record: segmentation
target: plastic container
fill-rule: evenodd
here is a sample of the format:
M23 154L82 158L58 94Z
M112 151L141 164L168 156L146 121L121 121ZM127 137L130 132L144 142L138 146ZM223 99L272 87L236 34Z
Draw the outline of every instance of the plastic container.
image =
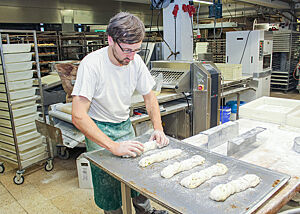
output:
M17 90L24 89L32 87L33 83L33 79L27 79L29 80L25 80L10 82L8 82L9 90L12 91ZM5 86L4 84L0 84L0 92L6 92Z
M221 106L220 113L220 120L222 124L230 121L231 108L228 106Z
M5 54L4 56L5 62L6 64L11 63L22 62L31 61L33 53L34 52L31 52L27 53L23 53L9 54ZM0 63L2 63L1 60L0 58Z
M33 77L33 71L35 70L29 70L25 71L21 71L19 72L7 73L8 82L9 81L13 81L24 80L29 79ZM0 76L0 83L4 83L4 78L3 74L1 75Z
M31 49L31 45L33 44L3 44L3 53L16 53L29 52Z
M34 131L23 133L19 135L16 136L18 144L19 143L21 143L27 141L31 139L40 137L41 136L35 129ZM12 135L8 135L4 133L0 133L0 141L12 144L14 143L14 139Z
M28 106L32 106L36 104L36 100L33 100L27 101L24 99L28 99L26 98L23 99L26 101L18 103L13 103L12 106L13 111L14 109L23 108ZM8 105L8 103L6 102L0 102L0 110L9 110ZM36 94L34 97L38 97Z
M26 62L12 63L6 64L6 72L8 73L12 72L23 71L32 69L33 65L33 61L28 61L30 62ZM3 73L3 70L1 66L0 69L0 73Z
M16 118L31 114L34 114L37 110L37 105L33 105L35 106L29 106L22 108L14 109L12 110L13 112L14 119L16 119ZM0 110L0 117L7 119L11 119L10 118L9 112L5 110L5 111Z
M20 99L28 97L31 97L35 95L36 89L35 87L31 87L31 88L9 92L10 94L10 99L13 100ZM0 93L0 100L3 101L7 101L7 97L6 93Z
M226 106L230 107L231 109L231 113L237 113L237 101L228 101L226 104ZM247 103L244 101L240 101L240 106L241 106Z

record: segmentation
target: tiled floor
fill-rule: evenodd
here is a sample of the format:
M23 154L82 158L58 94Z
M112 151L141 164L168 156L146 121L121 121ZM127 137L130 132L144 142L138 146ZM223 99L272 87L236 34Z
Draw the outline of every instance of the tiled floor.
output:
M35 170L29 169L27 175L25 171L25 182L21 185L15 185L12 180L16 171L9 165L5 164L5 173L0 175L0 214L14 214L16 213L21 214L25 213L32 214L79 214L83 213L88 214L103 213L94 203L92 190L86 189L78 189L78 183L77 172L76 168L75 157L72 157L68 160L63 160L55 159L54 168L51 172L47 172L42 168Z
M103 211L96 206L93 199L93 194L92 190L86 189L79 189L76 166L76 158L82 150L78 149L77 151L76 149L71 153L73 154L69 160L61 160L56 157L54 164L54 168L51 172L47 172L41 167L34 169L27 170L25 174L25 182L21 185L16 185L12 182L16 172L11 165L5 164L6 169L4 174L0 174L0 214L82 214L80 213L89 214L103 213ZM285 93L287 94L272 91L271 96L276 97L280 97L296 99L300 100L300 95L297 91ZM289 206L285 206L282 210L290 209L296 205L292 202ZM300 201L299 193L293 200ZM162 209L159 205L152 203L157 209ZM295 203L299 207L299 203Z
M272 91L270 95L272 97L286 98L291 99L300 100L300 92L299 94L298 90L290 90L292 91L287 91L289 92L285 93L278 91Z
M13 183L13 178L15 175L16 171L12 165L5 163L5 172L0 175L0 214L80 214L101 214L104 212L95 205L93 197L93 191L90 189L80 189L78 186L78 182L76 164L76 158L82 151L82 149L75 149L71 151L71 158L68 160L61 160L57 157L54 162L54 168L51 172L46 172L43 166L39 167L31 168L24 173L25 180L22 185L17 185ZM164 209L157 204L153 203L153 206L158 209Z

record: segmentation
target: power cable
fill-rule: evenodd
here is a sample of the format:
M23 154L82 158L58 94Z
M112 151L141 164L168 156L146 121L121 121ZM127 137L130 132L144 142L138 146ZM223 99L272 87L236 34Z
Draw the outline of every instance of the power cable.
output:
M192 46L193 50L193 55L195 51L194 44L194 39L193 26L193 16L190 17L191 23L192 37L192 42L193 48Z
M189 101L187 96L185 92L182 92L182 93L185 97L188 107L187 113L191 116L191 111Z
M168 57L168 59L173 55L177 54L175 53L174 53L169 45L164 39L160 32L158 22L159 24L159 19L161 11L161 9L158 14L157 21L157 27L158 33L162 39L165 44L166 44L168 48L171 53Z
M146 63L146 59L148 47L149 39L150 41L149 37L148 35L148 37L146 47L144 58L144 63ZM150 29L149 35L150 33L151 35L151 31L153 19L153 8L151 8L152 13L151 14ZM149 52L150 54L150 51Z
M227 10L230 15L231 18L233 18L233 17L226 4L224 4Z
M241 62L242 62L245 51L246 47L248 42L249 36L252 31L250 30L248 33L245 45L243 51L239 64L241 64Z

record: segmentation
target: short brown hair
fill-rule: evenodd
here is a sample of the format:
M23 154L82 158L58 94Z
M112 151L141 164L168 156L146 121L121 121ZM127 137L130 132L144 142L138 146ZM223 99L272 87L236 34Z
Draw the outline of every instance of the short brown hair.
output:
M110 19L109 23L107 27L107 35L111 36L115 42L117 40L120 42L130 44L138 43L138 42L142 41L145 35L145 28L143 22L136 16L127 12L120 12Z

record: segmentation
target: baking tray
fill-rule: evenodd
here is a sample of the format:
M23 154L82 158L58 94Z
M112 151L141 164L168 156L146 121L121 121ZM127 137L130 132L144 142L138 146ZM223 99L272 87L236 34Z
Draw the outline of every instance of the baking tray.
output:
M231 158L214 153L204 149L193 146L172 138L170 138L170 145L162 150L180 148L184 152L177 158L154 164L145 168L138 167L138 162L144 157L158 151L151 151L141 156L142 157L124 159L113 155L107 150L89 152L85 154L86 158L113 176L127 184L131 188L141 192L148 197L172 211L176 213L181 213L194 214L199 213L203 214L244 213L251 213L261 205L288 181L290 176ZM257 175L262 179L260 184L255 188L251 188L245 191L232 195L223 202L217 202L210 199L209 194L212 189L219 184L228 182L244 175L248 173L252 173ZM215 177L194 189L189 189L182 187L179 183L183 178L194 172L199 171L219 162L226 165L229 170L225 175ZM176 161L180 161L197 154L203 156L206 160L204 164L196 167L189 171L183 172L176 175L169 179L165 179L160 176L161 170L168 165ZM149 140L149 135L144 135L137 138L140 142L145 142Z

